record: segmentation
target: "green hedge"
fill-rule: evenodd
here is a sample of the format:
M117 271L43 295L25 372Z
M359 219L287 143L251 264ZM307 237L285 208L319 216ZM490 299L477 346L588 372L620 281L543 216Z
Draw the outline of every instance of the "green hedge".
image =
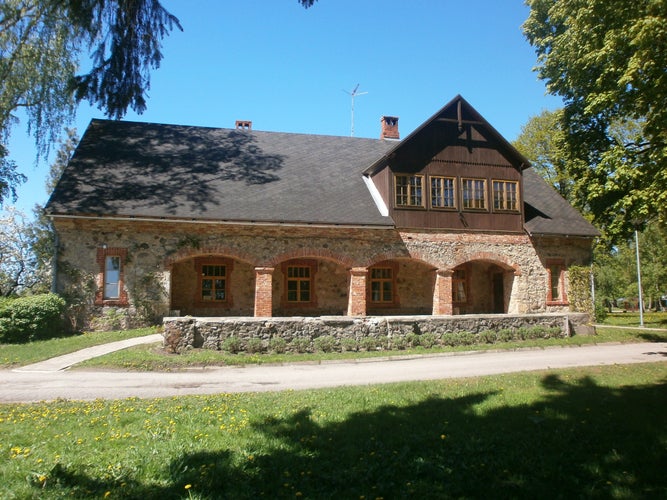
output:
M66 304L62 298L54 294L38 295L7 299L0 302L0 343L23 343L38 340L42 340L63 335L64 326L63 317Z

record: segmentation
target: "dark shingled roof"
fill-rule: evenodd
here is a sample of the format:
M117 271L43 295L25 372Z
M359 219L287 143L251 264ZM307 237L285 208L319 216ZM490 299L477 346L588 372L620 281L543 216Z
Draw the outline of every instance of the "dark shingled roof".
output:
M202 220L393 226L392 219L380 214L362 178L362 170L394 144L385 141L355 138L224 129L101 120L92 120L47 206L48 214L89 215L120 217L157 217Z
M328 224L394 227L391 217L381 215L362 177L363 172L378 165L388 152L397 151L401 143L381 140L354 138L101 120L92 120L46 207L49 215L124 217L271 223ZM525 229L530 235L560 235L595 237L599 232L571 206L530 167L523 170L524 182ZM502 146L519 155L506 141Z
M599 231L563 198L532 168L527 168L523 173L525 220L525 229L531 235L561 235L585 237L596 237L600 235Z

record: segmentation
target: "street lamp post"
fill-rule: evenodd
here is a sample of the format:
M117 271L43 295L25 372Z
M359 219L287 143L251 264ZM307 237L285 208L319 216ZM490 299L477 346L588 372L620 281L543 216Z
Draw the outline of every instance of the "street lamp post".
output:
M640 326L642 327L644 326L643 311L643 296L642 291L641 276L640 257L639 250L638 231L635 226L635 235L636 257L637 270L638 286L638 293L640 320Z

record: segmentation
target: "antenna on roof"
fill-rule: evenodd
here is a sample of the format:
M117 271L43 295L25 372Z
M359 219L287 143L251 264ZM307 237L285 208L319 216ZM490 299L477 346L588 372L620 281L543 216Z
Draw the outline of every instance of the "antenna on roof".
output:
M358 92L359 85L361 84L357 84L355 88L351 91L342 90L351 96L351 130L350 137L354 136L354 100L356 96L361 95L368 94L368 92Z

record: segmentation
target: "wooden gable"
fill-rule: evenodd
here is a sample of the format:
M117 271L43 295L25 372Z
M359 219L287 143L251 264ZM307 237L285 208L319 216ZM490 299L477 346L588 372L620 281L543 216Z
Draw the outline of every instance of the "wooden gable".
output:
M458 96L366 171L381 194L397 227L518 232L523 231L522 170L529 166L526 160L462 98Z

